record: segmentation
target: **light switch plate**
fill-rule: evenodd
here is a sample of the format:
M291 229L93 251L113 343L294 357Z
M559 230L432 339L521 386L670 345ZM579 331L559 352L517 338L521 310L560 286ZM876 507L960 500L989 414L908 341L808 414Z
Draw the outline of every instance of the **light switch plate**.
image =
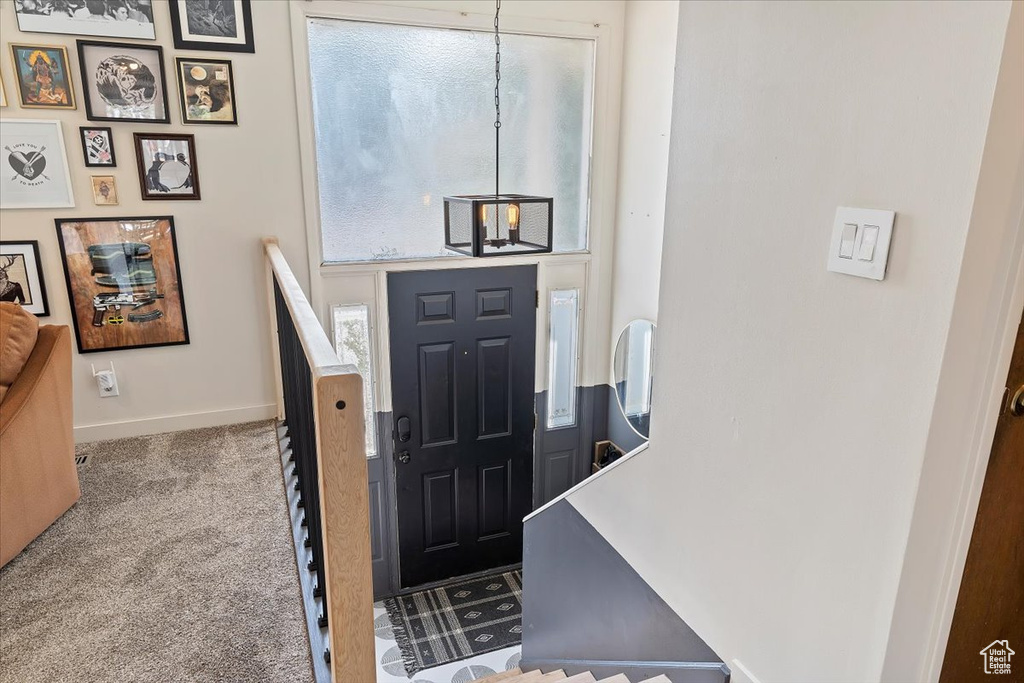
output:
M886 210L838 207L835 216L827 263L827 270L876 280L883 280L885 276L895 215L894 211ZM871 259L862 259L862 241L865 234L865 226L877 227L877 235ZM844 230L849 231L847 226L852 224L857 226L853 253L855 258L847 257L848 247L844 249L843 240Z

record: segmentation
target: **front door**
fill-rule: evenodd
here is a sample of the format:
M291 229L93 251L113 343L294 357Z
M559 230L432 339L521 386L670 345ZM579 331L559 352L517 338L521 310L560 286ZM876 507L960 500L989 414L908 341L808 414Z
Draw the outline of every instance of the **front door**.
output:
M390 273L388 277L388 297L395 450L400 585L404 588L522 561L522 518L531 510L533 441L536 314L536 265Z
M1024 319L1018 331L1001 413L998 421L940 677L942 683L1024 680Z

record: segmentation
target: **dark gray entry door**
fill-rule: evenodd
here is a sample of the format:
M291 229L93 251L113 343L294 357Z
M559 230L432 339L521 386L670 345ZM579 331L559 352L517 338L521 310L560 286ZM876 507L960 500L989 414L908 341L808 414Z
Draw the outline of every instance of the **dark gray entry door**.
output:
M531 510L536 316L536 266L516 266L394 273L388 275L388 294L394 427L400 585L407 587L519 562L522 556L522 518Z

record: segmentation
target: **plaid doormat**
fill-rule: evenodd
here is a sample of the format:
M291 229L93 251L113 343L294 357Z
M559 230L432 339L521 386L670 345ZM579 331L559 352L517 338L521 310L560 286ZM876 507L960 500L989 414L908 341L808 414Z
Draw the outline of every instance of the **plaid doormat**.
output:
M474 579L384 600L406 671L409 676L425 669L520 644L522 629L522 576L519 570Z

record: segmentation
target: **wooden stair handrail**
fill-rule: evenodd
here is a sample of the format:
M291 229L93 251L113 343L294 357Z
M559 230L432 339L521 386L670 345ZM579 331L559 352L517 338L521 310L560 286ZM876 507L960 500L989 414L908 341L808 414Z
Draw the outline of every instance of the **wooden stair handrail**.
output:
M275 280L286 304L311 371L324 557L320 575L329 627L330 667L334 683L376 680L373 617L373 599L369 515L369 497L365 445L362 380L355 366L341 364L332 345L279 248L277 238L264 238L270 302L272 339L278 396L279 416L284 418L274 285Z

